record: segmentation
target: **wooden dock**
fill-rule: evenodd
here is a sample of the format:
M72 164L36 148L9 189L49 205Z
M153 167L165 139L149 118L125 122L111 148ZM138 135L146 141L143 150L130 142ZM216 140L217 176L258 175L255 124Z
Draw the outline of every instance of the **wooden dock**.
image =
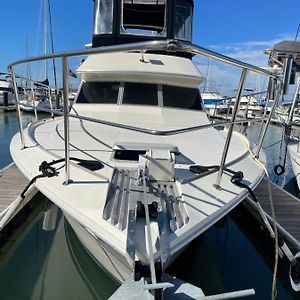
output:
M0 112L7 112L14 111L16 110L16 106L14 105L10 105L6 106L0 106Z
M272 199L278 231L285 240L289 244L296 248L300 249L300 199L292 195L286 191L270 181L269 179L265 178L261 182L258 186L254 191L255 194L264 211L265 211L270 222L272 225L272 215L270 201L270 196ZM256 209L252 201L248 201L252 208Z
M27 178L21 173L14 163L12 163L0 171L0 220L4 215L5 211L7 211L14 203L18 198L25 187L29 182ZM14 209L13 213L9 219L16 215L25 204L36 194L37 190L33 187L29 192L25 199Z

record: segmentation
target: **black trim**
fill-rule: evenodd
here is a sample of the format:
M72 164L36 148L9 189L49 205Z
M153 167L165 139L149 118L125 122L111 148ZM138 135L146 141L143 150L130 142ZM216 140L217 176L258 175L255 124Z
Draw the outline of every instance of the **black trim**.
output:
M99 47L104 46L121 44L138 42L156 40L163 40L174 39L174 10L175 0L166 0L166 36L155 35L155 36L140 35L136 35L128 33L120 33L121 26L122 6L122 0L113 0L113 19L112 34L94 34L92 40L92 47ZM193 56L190 54L182 53L176 54L178 53L172 55L187 57L191 58ZM192 16L194 9L194 4L193 0L184 0L192 5ZM95 21L95 9L94 11L94 23ZM190 40L185 42L191 42Z

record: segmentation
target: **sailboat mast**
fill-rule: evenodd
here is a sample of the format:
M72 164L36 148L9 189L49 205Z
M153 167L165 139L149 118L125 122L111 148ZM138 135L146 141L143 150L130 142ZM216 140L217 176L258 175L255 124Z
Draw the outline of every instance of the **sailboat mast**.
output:
M203 92L205 92L209 89L210 83L209 84L210 71L211 63L211 59L209 59L208 62L207 70L206 74L206 78L204 87Z
M25 57L28 58L29 56L28 38L28 34L26 30L25 37ZM31 80L31 74L28 63L26 63L26 78L30 80ZM26 81L26 85L27 87L27 83Z
M48 0L44 0L43 5L44 3L44 47L45 55L47 54L48 50ZM46 58L45 63L45 79L48 79L48 61Z
M50 32L51 48L51 52L53 55L54 51L54 42L53 33L52 18L51 13L50 0L48 0L48 12L49 20ZM55 60L54 58L52 59L53 67L55 89L57 89L57 84L56 67Z

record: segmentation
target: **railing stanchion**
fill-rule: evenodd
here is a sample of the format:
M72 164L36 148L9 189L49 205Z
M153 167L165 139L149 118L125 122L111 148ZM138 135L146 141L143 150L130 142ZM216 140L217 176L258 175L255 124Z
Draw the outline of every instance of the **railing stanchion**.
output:
M33 98L31 98L34 108L35 119L38 120L37 110L36 106L35 95L33 88L33 82L31 82L31 97Z
M276 107L281 95L282 95L282 82L280 82L276 89L276 92L274 102L271 109L269 117L266 121L259 137L259 140L257 148L255 155L256 158L258 158L265 136L267 130L271 120L271 116L272 116L275 109L275 107Z
M70 183L71 183L70 176L70 143L69 122L69 108L68 87L68 78L69 74L68 70L68 59L66 56L62 56L63 84L63 92L64 114L64 129L65 151L65 179L66 179L64 183L66 185Z
M14 71L13 66L10 67L10 72L13 83L13 85L15 96L16 109L17 113L19 127L21 143L23 149L26 148L25 141L24 137L22 120L20 106L18 90L17 86L16 79Z
M51 96L51 91L49 86L47 91L48 93L48 98L51 111L51 116L53 120L54 117L53 108Z
M218 188L220 187L221 180L226 160L229 148L232 135L238 110L239 105L242 95L243 88L247 73L247 69L243 68L241 75L239 84L237 92L236 100L234 106L232 114L231 121L228 131L227 136L222 155L219 171L217 177L217 181L215 186Z

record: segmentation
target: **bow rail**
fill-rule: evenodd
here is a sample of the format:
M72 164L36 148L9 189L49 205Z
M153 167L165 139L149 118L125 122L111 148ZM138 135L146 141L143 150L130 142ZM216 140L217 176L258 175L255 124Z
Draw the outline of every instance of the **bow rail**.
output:
M96 48L37 56L16 61L8 65L8 69L12 78L16 99L16 105L19 124L19 128L22 147L26 147L25 143L17 84L16 80L17 76L14 69L18 65L39 61L51 59L61 59L62 65L63 93L63 112L50 110L51 114L59 115L63 115L64 120L65 158L65 170L66 184L70 183L70 152L69 119L70 117L98 123L138 132L154 135L173 135L207 128L213 126L229 125L227 137L224 147L219 170L216 186L220 184L232 136L234 125L245 122L254 122L261 121L261 127L258 139L258 145L255 156L258 158L266 132L271 119L271 116L281 94L281 78L269 71L264 69L232 58L193 44L186 42L174 40L167 40L165 41L153 41L107 46ZM71 113L69 99L69 66L68 59L72 57L85 56L96 54L116 52L135 51L145 52L150 51L159 51L170 52L183 52L198 55L224 63L231 66L239 68L242 70L239 82L236 99L232 113L231 119L220 122L166 131L153 130L106 121ZM238 120L237 115L244 85L248 72L252 72L270 77L277 81L275 88L275 99L268 117L265 111L263 118L246 119ZM49 111L46 109L36 109L40 111Z

